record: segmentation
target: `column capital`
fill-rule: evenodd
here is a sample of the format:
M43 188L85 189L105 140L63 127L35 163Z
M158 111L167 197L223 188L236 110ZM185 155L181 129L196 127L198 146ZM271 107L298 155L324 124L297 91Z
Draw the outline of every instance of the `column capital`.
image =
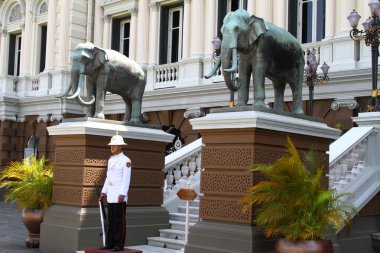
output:
M37 122L45 122L45 123L49 121L49 116L47 115L39 115L37 119Z
M138 11L138 8L136 7L134 7L127 10L133 15L137 15Z
M158 11L159 9L160 3L158 2L152 2L154 3L150 3L149 5L153 11Z
M4 37L8 35L8 31L4 28L5 29L0 30L0 36L4 36Z
M50 118L51 123L52 122L56 120L57 121L61 121L63 118L63 114L55 114L53 113Z
M331 105L331 109L335 111L339 109L339 108L343 108L346 107L352 110L355 109L359 108L359 105L357 101L353 98L349 98L347 99L336 99Z
M106 14L106 15L103 16L103 22L105 23L109 23L111 19L111 15Z

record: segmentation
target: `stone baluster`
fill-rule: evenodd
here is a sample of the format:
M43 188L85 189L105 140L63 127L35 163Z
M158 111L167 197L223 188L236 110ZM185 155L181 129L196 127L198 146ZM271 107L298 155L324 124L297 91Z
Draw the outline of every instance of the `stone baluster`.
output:
M182 173L181 172L181 164L179 164L178 163L177 168L174 172L174 177L176 185L177 184L181 178Z
M189 166L187 166L188 160L185 160L182 164L181 168L182 168L181 170L183 178L186 179L188 178L189 168Z
M166 178L167 188L166 190L171 189L172 189L173 184L174 182L173 169L172 168L168 169L168 170Z
M196 165L197 167L195 160L195 156L192 156L190 161L189 164L190 176L194 176L195 171L196 169Z

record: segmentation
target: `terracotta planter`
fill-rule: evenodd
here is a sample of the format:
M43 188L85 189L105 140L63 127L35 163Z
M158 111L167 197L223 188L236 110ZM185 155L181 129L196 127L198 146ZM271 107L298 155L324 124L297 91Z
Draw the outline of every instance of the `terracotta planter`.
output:
M40 225L43 221L43 219L44 211L40 209L23 209L22 212L22 216L23 222L29 233L29 236L26 242L27 247L32 248L37 248L39 247L40 235Z
M289 241L284 239L280 239L276 241L275 248L275 253L333 253L333 246L331 241L327 240L309 240Z

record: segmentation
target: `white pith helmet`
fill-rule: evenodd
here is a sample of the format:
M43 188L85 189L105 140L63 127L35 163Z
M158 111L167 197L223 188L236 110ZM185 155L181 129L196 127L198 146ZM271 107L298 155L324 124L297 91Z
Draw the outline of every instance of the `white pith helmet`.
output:
M124 141L122 136L118 135L118 132L116 132L116 136L115 134L111 139L110 143L107 145L127 145Z

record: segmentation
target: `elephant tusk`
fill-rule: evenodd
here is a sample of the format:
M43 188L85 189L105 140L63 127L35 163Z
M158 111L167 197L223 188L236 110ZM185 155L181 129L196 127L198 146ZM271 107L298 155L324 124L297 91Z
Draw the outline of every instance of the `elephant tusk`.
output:
M221 61L220 56L217 61L215 63L212 69L208 75L204 76L207 80L208 79L215 75L217 71L217 70L220 66L221 65Z
M227 69L224 69L224 71L229 72L235 72L237 68L237 49L235 48L233 48L233 53L232 51L233 57L233 62L231 68Z
M63 92L56 96L56 98L61 98L67 96L70 91L72 88L71 82L70 85L66 88L67 89L63 91Z
M84 106L88 106L87 107L92 105L93 103L94 105L95 99L94 95L91 95L91 100L89 101L84 101L80 95L79 94L76 98L79 103Z
M73 95L69 97L67 97L67 99L71 99L75 98L80 94L82 87L83 89L84 78L84 74L83 76L81 73L80 78L78 82L78 86L77 89Z

